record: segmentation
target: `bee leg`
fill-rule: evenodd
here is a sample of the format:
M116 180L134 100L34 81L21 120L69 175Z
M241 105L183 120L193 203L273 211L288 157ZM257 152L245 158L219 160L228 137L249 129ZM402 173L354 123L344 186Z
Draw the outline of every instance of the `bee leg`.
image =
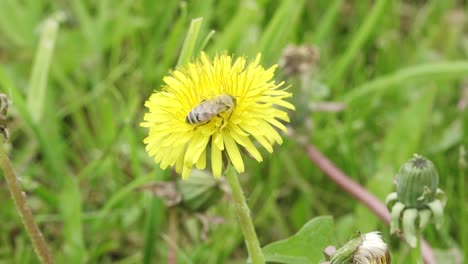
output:
M227 119L228 119L230 118L226 118L222 117L222 123L220 127L220 129L222 129L227 126L228 122L227 124Z

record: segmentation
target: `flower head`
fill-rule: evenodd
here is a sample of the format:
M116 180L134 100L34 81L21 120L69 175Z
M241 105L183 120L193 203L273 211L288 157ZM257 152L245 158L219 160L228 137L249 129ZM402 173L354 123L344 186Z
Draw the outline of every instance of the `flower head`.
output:
M360 263L364 264L366 263L373 264L381 264L390 263L391 258L390 257L386 243L383 240L379 232L371 232L363 235L362 244L358 248L354 254L354 263Z
M212 61L206 54L202 53L199 59L183 68L178 68L164 78L165 84L161 91L154 92L145 104L149 110L140 126L149 127L149 135L144 141L148 153L164 169L170 166L175 166L177 172L182 174L182 178L187 178L194 166L200 169L206 168L207 156L211 156L211 165L214 176L219 177L222 171L223 155L227 157L239 173L244 172L244 165L238 145L242 146L257 161L262 161L262 156L252 141L254 139L269 152L272 152L274 143L282 144L282 139L275 127L285 132L286 128L280 121L290 122L287 113L278 107L294 109L293 105L283 100L292 96L283 87L284 82L277 84L272 80L276 66L266 69L259 65L260 55L251 63L247 64L244 56L234 60L226 54L216 55Z

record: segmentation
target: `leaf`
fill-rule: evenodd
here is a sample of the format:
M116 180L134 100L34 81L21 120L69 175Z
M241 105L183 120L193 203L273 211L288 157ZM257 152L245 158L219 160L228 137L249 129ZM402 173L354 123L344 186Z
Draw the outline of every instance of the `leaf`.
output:
M265 260L270 262L294 264L303 264L318 263L323 257L322 251L328 246L334 244L335 238L333 218L330 216L321 216L313 219L308 222L294 235L286 239L274 242L264 247L263 250L265 256Z

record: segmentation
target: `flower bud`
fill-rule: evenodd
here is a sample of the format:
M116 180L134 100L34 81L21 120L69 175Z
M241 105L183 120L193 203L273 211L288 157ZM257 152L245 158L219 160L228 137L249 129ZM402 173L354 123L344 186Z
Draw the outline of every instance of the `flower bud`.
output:
M422 208L435 199L439 182L439 178L437 170L433 163L429 160L419 155L415 154L413 158L406 162L400 169L397 175L396 180L398 200L410 208Z

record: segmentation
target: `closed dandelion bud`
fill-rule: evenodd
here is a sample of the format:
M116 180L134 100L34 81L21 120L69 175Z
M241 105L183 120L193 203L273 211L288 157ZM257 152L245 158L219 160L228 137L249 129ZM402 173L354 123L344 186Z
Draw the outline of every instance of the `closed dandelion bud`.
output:
M188 209L195 211L203 211L207 209L219 200L223 193L219 185L220 181L216 179L210 174L206 172L198 170L193 170L190 177L185 180L180 180L177 182L177 186L182 196L182 200L181 204Z
M351 264L355 263L364 264L391 264L391 258L386 244L383 240L381 236L380 232L371 232L361 235L359 234L358 236L352 239L342 247L336 251L331 260L329 264Z
M429 160L419 155L415 154L413 158L406 162L400 169L397 175L396 180L398 200L408 207L417 208L421 208L425 206L436 198L436 194L439 182L439 178L437 170L433 163Z
M406 241L411 247L416 248L421 237L422 230L432 221L436 224L436 228L440 228L443 222L443 210L446 204L447 200L445 193L438 188L439 179L437 170L431 161L419 155L415 154L413 158L406 162L400 169L396 178L397 192L388 195L386 201L387 206L391 209L390 232L395 233L401 231Z

